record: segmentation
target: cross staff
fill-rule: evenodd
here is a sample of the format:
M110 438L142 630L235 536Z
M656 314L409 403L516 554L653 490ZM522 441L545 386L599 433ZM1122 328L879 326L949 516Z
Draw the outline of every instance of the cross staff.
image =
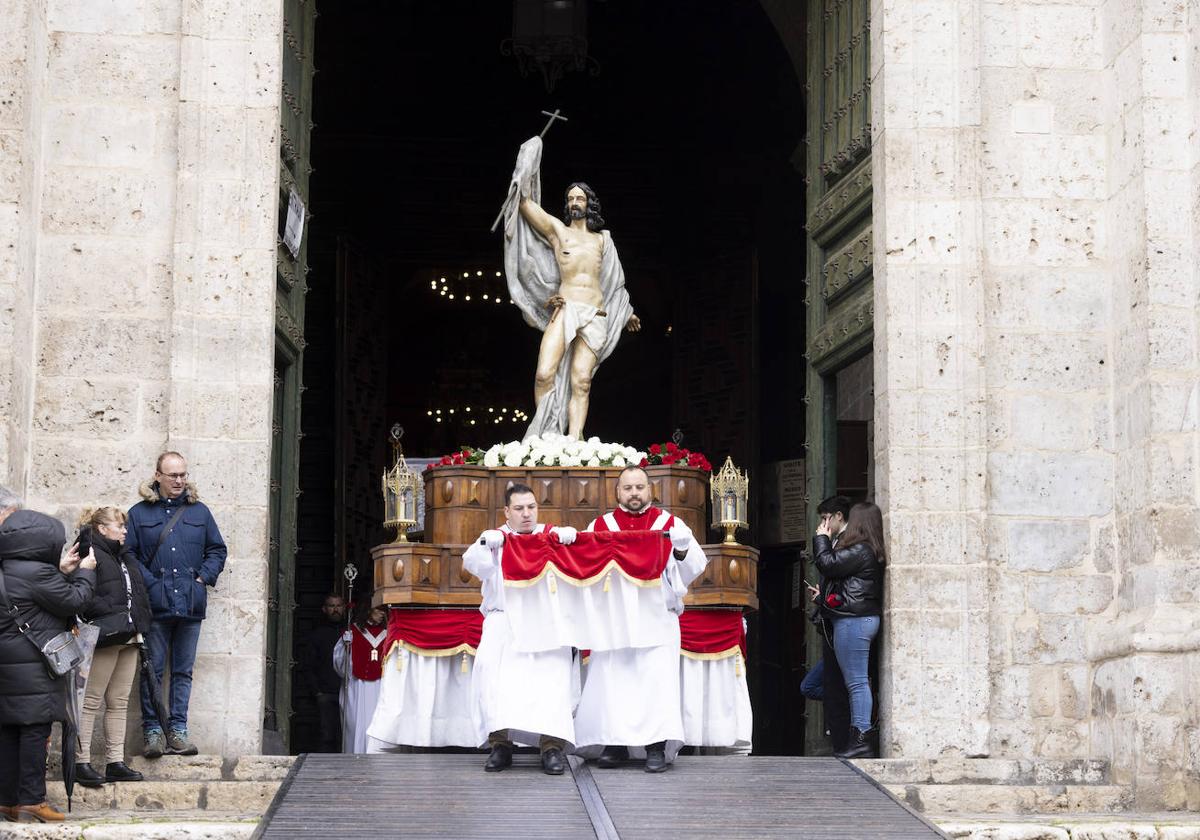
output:
M568 118L560 115L560 109L556 109L553 113L546 111L541 111L542 115L546 115L550 118L543 129L538 136L542 139L556 121L568 121ZM503 206L490 229L491 232L494 232L502 219L504 214Z

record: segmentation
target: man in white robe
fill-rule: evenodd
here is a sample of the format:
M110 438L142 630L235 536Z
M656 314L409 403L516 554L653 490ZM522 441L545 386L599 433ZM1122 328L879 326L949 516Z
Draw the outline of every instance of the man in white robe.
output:
M484 767L487 772L499 772L511 766L514 743L539 746L544 773L560 776L567 768L565 753L576 742L572 715L575 660L570 646L534 652L522 652L515 648L513 630L505 613L505 593L501 557L506 535L553 532L564 545L574 542L577 532L572 528L555 528L537 524L538 509L536 497L528 485L512 484L505 493L505 523L500 529L488 530L463 553L463 566L482 581L484 623L473 674L471 710L481 744L486 743L492 749Z
M674 637L661 645L592 651L575 721L577 753L589 758L599 756L598 767L611 768L645 750L647 772L663 772L675 758L684 740L680 695L680 643L678 620L673 620ZM652 505L652 492L646 472L639 467L628 467L619 474L617 492L619 508L591 522L587 531L669 531L673 551L661 578L666 608L677 617L681 612L688 585L703 572L708 560L687 526L673 515Z
M382 670L383 646L387 636L386 613L380 606L370 609L365 624L356 623L343 633L341 643L335 646L333 653L333 669L343 681L340 696L343 728L342 749L343 753L367 753L370 740L366 730L373 717L379 696Z

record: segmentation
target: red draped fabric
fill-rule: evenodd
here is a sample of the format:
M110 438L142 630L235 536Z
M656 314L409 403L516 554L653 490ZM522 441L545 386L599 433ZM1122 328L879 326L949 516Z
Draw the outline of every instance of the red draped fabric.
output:
M352 632L351 653L352 673L357 679L365 681L375 681L381 678L382 661L388 648L386 638L382 639L378 647L373 647L370 641L359 627L351 625ZM366 631L373 636L377 636L387 629L383 625L377 626L367 625Z
M428 609L392 608L389 615L388 634L384 649L389 652L395 643L403 643L412 648L437 652L442 655L465 651L473 655L480 641L484 617L477 609Z
M627 577L636 581L655 582L660 578L671 555L671 544L662 531L622 531L618 532L580 532L572 545L562 545L553 534L510 535L506 537L502 557L502 570L505 581L519 584L539 580L551 563L565 578L585 584L593 583L607 571L614 567Z
M746 641L741 610L714 609L708 610L686 609L680 617L681 649L690 653L703 654L715 654L729 652L735 647L739 648L743 657L746 658Z

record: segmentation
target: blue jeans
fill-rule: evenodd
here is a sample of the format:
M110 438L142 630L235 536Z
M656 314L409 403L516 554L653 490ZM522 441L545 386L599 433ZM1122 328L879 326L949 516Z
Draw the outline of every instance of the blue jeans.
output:
M833 618L833 645L839 667L842 671L850 702L851 726L863 732L871 728L873 703L869 680L868 669L871 644L879 630L880 616L854 616Z
M156 619L145 637L149 656L157 681L161 687L168 648L171 655L170 697L168 707L170 718L168 722L170 731L186 731L188 707L192 684L192 673L202 621L178 618ZM150 688L145 679L141 682L141 700L144 732L163 731L163 723L159 720L152 701Z
M815 701L823 701L824 695L824 661L822 657L813 667L802 680L800 687L800 693L806 698Z

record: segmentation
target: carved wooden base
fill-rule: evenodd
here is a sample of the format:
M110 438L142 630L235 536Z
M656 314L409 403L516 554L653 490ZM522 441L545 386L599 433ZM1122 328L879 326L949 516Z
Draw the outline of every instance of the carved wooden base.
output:
M388 543L372 549L375 587L372 605L407 606L478 606L480 602L480 581L463 568L462 557L465 546L432 545L421 543ZM758 608L757 579L759 552L756 548L722 543L702 546L710 561L705 570L691 585L685 604L698 607L726 606L754 610Z
M529 485L539 501L539 521L582 529L597 517L616 507L616 481L621 469L614 467L592 468L581 467L489 468L478 466L451 466L425 471L425 541L435 544L460 545L477 538L480 532L503 523L504 492L513 482ZM682 519L700 540L707 534L708 472L696 469L673 465L646 467L653 492L654 503Z

